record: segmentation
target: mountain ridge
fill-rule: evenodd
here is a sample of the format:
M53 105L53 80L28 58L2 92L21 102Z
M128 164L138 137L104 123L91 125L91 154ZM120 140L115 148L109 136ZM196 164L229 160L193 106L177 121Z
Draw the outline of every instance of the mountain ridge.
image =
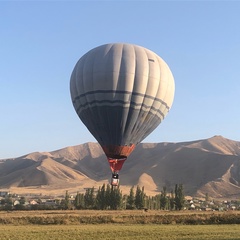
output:
M169 189L173 189L176 184L183 184L186 195L203 196L207 193L211 196L217 198L240 198L240 142L228 139L221 136L215 136L210 138L185 142L140 143L131 155L126 161L120 173L120 181L122 192L127 192L131 186L144 186L146 193L152 195L158 194L165 185ZM91 142L74 146L66 147L61 149L49 152L36 152L24 155L18 158L4 159L0 160L0 189L10 189L21 192L28 191L62 192L69 189L73 192L82 191L86 188L95 186L97 188L104 183L108 183L111 176L109 165L103 152L99 144Z

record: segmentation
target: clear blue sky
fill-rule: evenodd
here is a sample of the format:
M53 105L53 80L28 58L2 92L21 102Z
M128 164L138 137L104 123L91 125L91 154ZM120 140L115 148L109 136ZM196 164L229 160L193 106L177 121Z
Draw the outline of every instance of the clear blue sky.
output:
M34 151L53 151L64 147L76 145L95 140L80 121L77 116L71 102L69 87L70 76L75 64L80 57L89 50L102 44L114 42L125 42L140 45L153 50L167 62L173 73L176 85L175 99L172 108L164 121L144 142L174 142L189 141L208 138L218 134L230 139L240 141L239 125L240 121L240 109L239 105L240 87L240 2L236 1L77 1L0 1L0 8L0 159L5 158L17 157Z

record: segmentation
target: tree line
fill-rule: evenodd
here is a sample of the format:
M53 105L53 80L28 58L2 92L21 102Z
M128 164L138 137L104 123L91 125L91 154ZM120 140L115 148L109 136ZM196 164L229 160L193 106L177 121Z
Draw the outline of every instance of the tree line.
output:
M104 184L96 190L94 187L86 189L84 193L78 192L74 199L66 190L65 196L61 199L55 199L54 204L48 205L44 204L40 199L36 200L37 204L33 205L25 205L26 201L27 202L25 197L21 197L18 201L20 203L14 206L14 198L10 195L5 197L0 200L0 210L27 210L62 209L85 209L108 210L129 209L127 210L142 209L150 209L155 210L159 209L166 210L179 210L183 209L184 205L184 199L183 186L176 184L175 189L168 192L166 187L163 187L161 193L154 196L147 196L145 192L143 187L135 186L137 187L131 187L129 194L123 194L119 187L114 187L109 184Z
M64 209L71 209L73 206L77 209L93 209L104 210L111 209L109 210L126 209L132 210L135 209L150 209L154 210L158 209L167 210L181 210L184 206L185 198L182 184L176 184L174 191L167 192L167 188L163 186L161 193L154 196L147 196L144 191L144 187L140 188L138 185L136 188L132 187L128 195L123 195L119 187L113 187L109 184L103 184L97 191L93 188L86 189L86 193L77 193L77 194L73 202L71 202L69 196L68 192L66 192L64 203Z

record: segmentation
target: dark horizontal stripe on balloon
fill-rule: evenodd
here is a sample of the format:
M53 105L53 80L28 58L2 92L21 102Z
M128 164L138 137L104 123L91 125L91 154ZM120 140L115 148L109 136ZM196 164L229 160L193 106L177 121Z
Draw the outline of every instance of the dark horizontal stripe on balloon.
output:
M77 109L78 114L82 107L83 108L91 106L95 106L93 105L100 103L98 104L103 104L103 107L105 103L109 103L113 104L115 103L119 103L123 105L128 105L126 104L131 105L128 107L134 107L132 106L138 107L136 106L141 106L147 109L150 109L150 113L151 112L152 112L151 110L154 110L152 111L159 113L164 119L164 114L159 110L161 109L157 109L151 106L148 106L144 104L139 104L132 102L127 102L119 100L112 101L110 100L96 100L89 102L82 105L79 105ZM112 106L110 105L109 105L110 107Z
M140 96L144 98L148 98L161 103L166 106L166 107L169 111L169 106L162 100L149 95L144 94L140 93L127 91L113 90L97 90L95 91L90 91L86 93L80 95L76 97L74 97L76 98L72 101L75 102L80 99L80 98L85 97L88 95L96 94L101 93L109 93L126 94Z

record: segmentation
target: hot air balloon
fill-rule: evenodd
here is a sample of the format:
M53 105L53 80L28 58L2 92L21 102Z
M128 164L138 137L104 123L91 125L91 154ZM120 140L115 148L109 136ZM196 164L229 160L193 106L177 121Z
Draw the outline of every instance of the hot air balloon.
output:
M72 102L77 114L81 120L101 146L108 160L112 173L112 185L118 185L119 181L118 174L122 167L124 162L138 144L150 134L162 121L168 113L173 101L175 88L174 79L170 69L163 59L153 52L143 47L136 45L124 43L112 43L99 46L91 50L81 57L75 66L71 75L70 88Z

